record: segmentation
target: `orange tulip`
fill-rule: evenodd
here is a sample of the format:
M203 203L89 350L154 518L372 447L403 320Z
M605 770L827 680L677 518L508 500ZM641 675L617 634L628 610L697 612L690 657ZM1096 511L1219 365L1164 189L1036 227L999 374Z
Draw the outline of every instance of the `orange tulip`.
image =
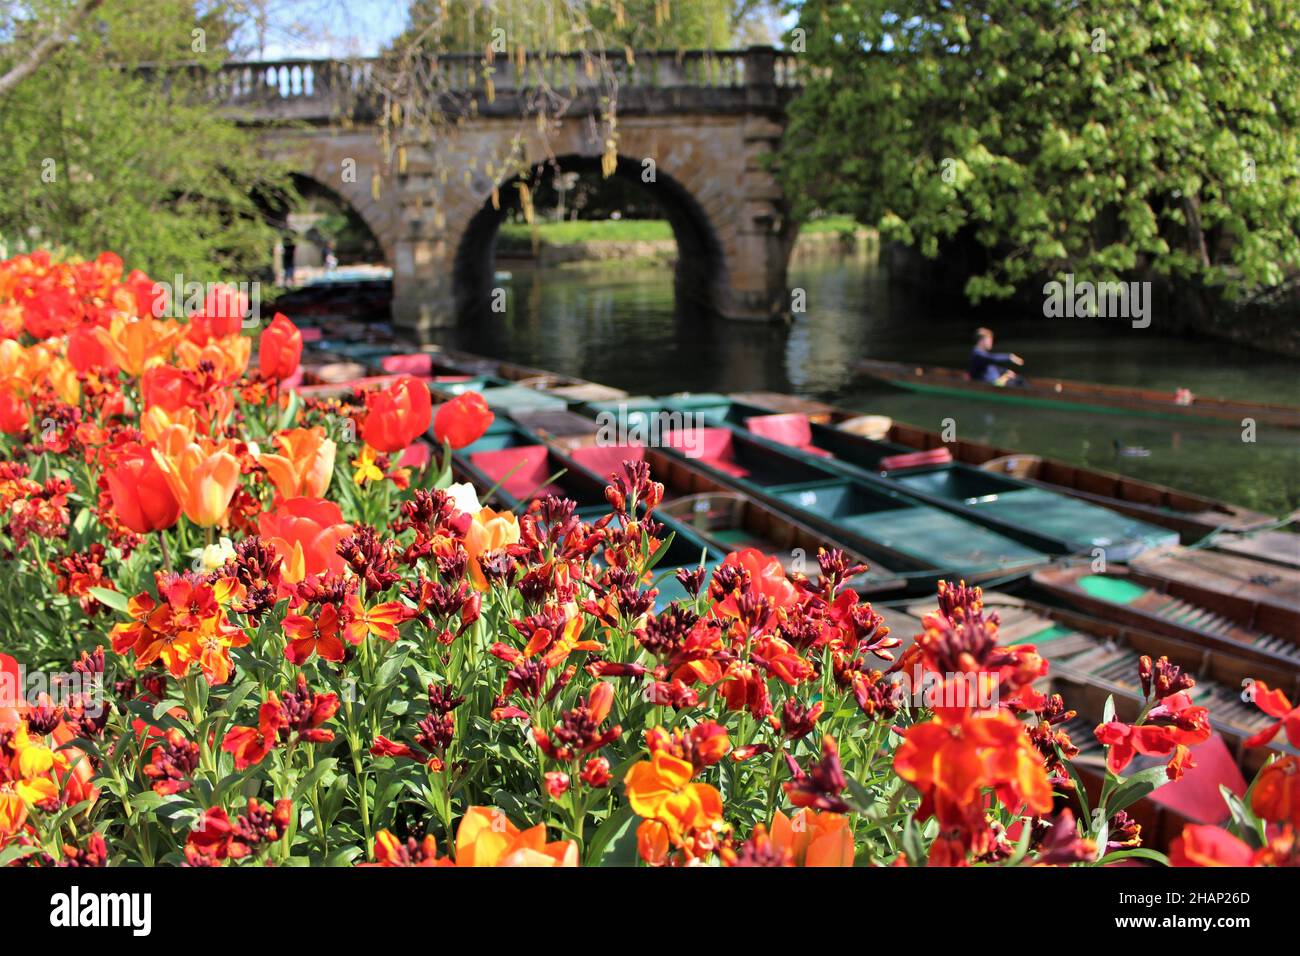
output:
M276 435L274 439L283 454L259 454L256 460L267 472L281 498L305 497L318 498L324 495L332 477L337 443L325 437L323 427L286 430Z
M337 551L337 544L351 533L351 527L343 522L342 513L337 503L322 499L298 497L284 500L271 512L263 512L258 519L258 533L272 545L283 559L283 579L286 584L297 584L308 576L325 573L342 574L345 562Z
M182 327L174 323L151 318L131 319L118 314L107 329L97 328L95 333L114 364L132 377L139 377L146 368L163 363L170 357L175 346L183 331Z
M792 821L778 810L773 819L769 834L772 843L779 848L790 852L796 865L811 867L852 867L854 860L854 842L847 815L816 811L805 808L796 813Z
M382 453L399 453L428 430L432 416L432 402L428 386L418 379L408 375L404 375L385 390L368 393L366 397L366 415L360 432L364 442Z
M475 515L466 533L463 545L469 557L469 572L476 589L486 590L488 585L481 568L480 559L483 554L517 543L520 538L520 529L515 515L508 511L497 512L485 506Z
M214 527L224 520L231 500L239 486L241 469L238 460L233 454L205 439L193 439L180 425L166 429L153 453L154 458L186 517L201 527Z

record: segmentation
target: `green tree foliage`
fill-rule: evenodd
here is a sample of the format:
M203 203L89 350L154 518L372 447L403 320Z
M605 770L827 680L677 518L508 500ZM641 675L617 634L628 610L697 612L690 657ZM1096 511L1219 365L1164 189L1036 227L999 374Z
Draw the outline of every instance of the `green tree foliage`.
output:
M274 236L257 200L283 197L289 188L287 179L257 155L252 138L194 94L208 67L220 64L231 28L219 7L200 10L186 0L109 0L94 10L74 35L0 101L0 176L7 185L0 193L0 238L10 251L43 246L90 257L107 248L120 253L128 265L162 276L178 270L206 282L246 275L267 263ZM0 37L0 74L30 50L36 25L67 12L53 3L8 5ZM192 81L141 67L189 60L201 64Z
M426 50L442 52L479 52L498 42L502 53L521 47L531 51L621 50L624 46L639 49L724 48L731 41L733 8L730 0L496 0L489 4L467 3L462 0L413 0L408 11L408 28L396 43L416 41Z
M817 207L848 212L935 257L942 241L961 235L988 250L990 268L970 280L966 289L973 298L1005 295L1027 280L1070 272L1097 282L1145 270L1226 288L1230 295L1277 283L1300 266L1300 74L1300 9L1293 0L950 0L901 4L887 0L808 0L799 6L799 26L806 49L806 91L792 108L782 172L800 215Z

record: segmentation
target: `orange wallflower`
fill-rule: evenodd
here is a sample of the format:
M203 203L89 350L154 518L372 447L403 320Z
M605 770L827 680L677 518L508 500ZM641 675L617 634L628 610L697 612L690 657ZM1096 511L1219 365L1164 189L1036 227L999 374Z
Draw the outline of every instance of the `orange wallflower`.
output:
M1015 811L1023 806L1036 814L1046 814L1052 809L1052 790L1042 756L1034 747L1018 717L1004 709L988 712L969 712L944 707L932 720L909 727L894 757L894 771L923 794L918 819L935 816L945 830L959 832L967 847L977 848L987 835L982 789L994 788L1003 805Z
M769 833L771 843L781 850L789 851L796 865L811 867L852 867L854 859L854 841L848 817L842 814L815 811L805 808L795 814L793 821L778 810L773 819Z
M267 472L281 498L305 497L310 498L323 498L332 476L337 444L326 436L322 427L285 430L273 437L282 454L265 453L257 455L256 460Z
M186 517L201 527L214 527L224 521L231 500L239 486L241 470L239 461L234 455L206 439L194 439L180 426L173 426L165 430L152 454Z
M683 844L685 837L695 831L716 831L721 829L723 820L721 794L709 784L690 781L696 769L691 762L676 757L662 749L654 753L649 760L640 761L629 770L625 782L628 801L634 812L644 820L638 833L639 842L644 840L652 847L660 846L665 839L675 845Z
M1276 722L1245 741L1245 745L1250 747L1262 746L1271 742L1280 730L1285 729L1287 739L1293 747L1300 748L1300 706L1293 706L1284 692L1279 689L1271 689L1261 681L1256 681L1253 686L1255 703L1268 715L1275 718Z
M542 823L521 832L500 810L488 807L475 806L469 808L458 826L456 838L456 865L474 867L577 867L578 853L576 844L571 840L547 842L546 828Z

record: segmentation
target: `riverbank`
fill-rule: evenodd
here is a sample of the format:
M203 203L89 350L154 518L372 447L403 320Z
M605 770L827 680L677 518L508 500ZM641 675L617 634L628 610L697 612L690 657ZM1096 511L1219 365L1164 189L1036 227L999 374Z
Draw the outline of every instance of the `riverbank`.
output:
M670 224L664 220L577 220L556 222L501 224L497 243L497 260L509 262L510 267L587 267L605 264L630 265L670 264L677 259L677 246ZM852 253L875 257L880 252L877 232L857 224L850 217L836 216L816 220L802 225L792 253L794 257L832 253Z

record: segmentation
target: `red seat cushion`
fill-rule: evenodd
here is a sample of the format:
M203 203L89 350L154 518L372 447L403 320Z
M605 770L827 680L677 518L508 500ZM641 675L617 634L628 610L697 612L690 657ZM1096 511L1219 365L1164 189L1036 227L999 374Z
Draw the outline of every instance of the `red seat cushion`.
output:
M796 413L782 413L750 417L744 421L748 430L759 436L800 450L811 454L829 457L831 453L812 444L812 434L809 420L805 415Z
M642 461L645 456L645 447L633 445L591 445L572 449L569 454L576 462L603 478L620 471L624 461Z
M385 372L418 375L429 375L432 371L432 356L427 353L413 353L411 354L397 354L386 356L381 360L380 365Z
M878 466L881 471L891 471L931 465L952 463L953 458L950 450L944 446L926 451L922 451L891 456L881 459Z
M529 445L470 454L470 462L491 481L498 484L505 492L518 499L523 499L539 489L550 475L547 449L541 445ZM542 490L541 494L557 492Z

